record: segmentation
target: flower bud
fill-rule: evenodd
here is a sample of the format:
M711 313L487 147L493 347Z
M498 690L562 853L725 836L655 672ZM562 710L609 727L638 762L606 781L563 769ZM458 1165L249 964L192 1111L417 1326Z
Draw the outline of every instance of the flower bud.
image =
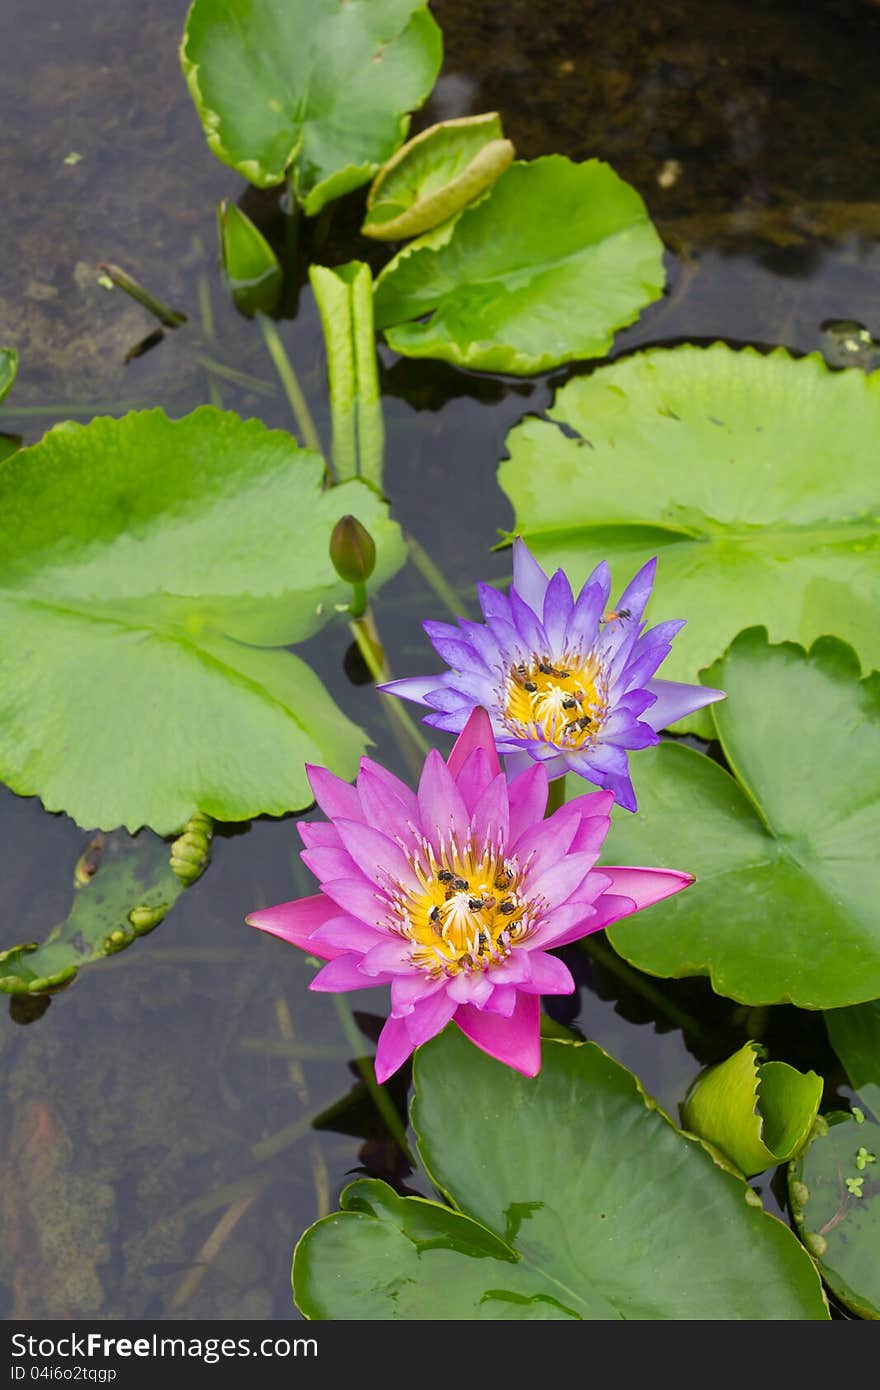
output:
M337 574L344 580L352 585L364 583L374 571L376 554L374 541L368 531L354 516L347 514L340 518L333 530L330 542L330 557Z

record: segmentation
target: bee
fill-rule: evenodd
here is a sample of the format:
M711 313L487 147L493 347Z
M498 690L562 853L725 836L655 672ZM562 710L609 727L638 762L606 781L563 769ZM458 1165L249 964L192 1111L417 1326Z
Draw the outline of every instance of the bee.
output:
M466 891L469 887L467 880L461 877L453 877L451 884L451 888L457 892Z
M483 897L483 908L489 910L495 907L497 901L494 896Z
M632 615L630 609L626 608L618 610L610 610L603 615L605 622L626 621L630 619Z
M537 686L534 682L530 681L524 681L524 688L529 694L537 692Z
M553 666L545 659L538 663L538 668L541 673L545 675L553 675L555 674Z
M510 887L511 879L506 873L499 873L494 880L494 888L500 892L503 892Z
M480 911L484 905L482 898L468 898L468 906L471 911Z
M506 899L500 903L499 907L501 912L505 915L512 915L515 910L515 903L510 899Z
M432 923L439 924L440 920L440 911L438 906L435 906L430 913L430 920Z
M577 702L575 698L570 696L563 700L562 705L562 709L571 710L577 708Z
M454 877L453 873L447 869L443 869L438 872L437 877L438 881L442 883L448 883L452 881Z

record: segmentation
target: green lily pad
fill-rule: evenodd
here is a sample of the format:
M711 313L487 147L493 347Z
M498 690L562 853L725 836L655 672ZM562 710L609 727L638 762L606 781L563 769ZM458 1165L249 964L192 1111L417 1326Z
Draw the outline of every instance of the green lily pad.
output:
M173 847L144 830L134 839L121 832L96 837L87 848L78 866L71 909L66 919L51 930L42 944L27 943L0 952L0 993L37 995L56 992L70 984L81 968L119 952L158 927L190 881L199 876L207 863L211 828L202 817L196 817ZM194 857L193 846L202 851L192 876L183 876L172 867L176 851Z
M17 372L17 354L13 349L0 349L0 403L5 398L15 379Z
M827 1285L845 1306L862 1318L880 1320L880 1124L867 1120L860 1123L850 1114L835 1111L818 1124L807 1150L789 1166L789 1196L796 1229L814 1258Z
M880 1118L880 999L847 1008L829 1010L824 1017L831 1045L843 1065L852 1087L858 1091L876 1115Z
M490 187L513 161L514 145L504 137L498 112L443 121L423 131L400 148L378 173L368 193L366 218L361 228L363 234L376 239L393 240L418 236L450 218Z
M224 198L218 206L218 230L222 263L236 307L249 317L258 312L271 314L277 306L282 289L283 277L277 256L255 224L233 203Z
M806 645L829 631L854 645L866 670L880 665L880 477L874 444L880 430L880 374L831 371L817 355L797 360L780 349L768 355L719 345L643 352L571 381L558 392L548 420L527 419L510 433L498 477L516 512L515 528L546 568L564 567L573 583L580 583L600 558L609 559L618 591L643 561L660 556L651 620L687 618L663 667L663 678L690 681L746 626L763 622L774 640L793 639Z
M769 645L765 629L750 629L738 637L724 658L706 673L707 682L726 691L728 698L711 707L718 734L737 781L712 760L684 746L668 743L639 752L634 774L640 814L615 819L605 848L610 863L668 863L695 873L697 881L687 892L610 929L614 948L639 968L660 976L710 975L716 992L753 1005L791 1002L805 1008L834 1008L880 995L880 862L875 851L880 839L880 675L861 680L853 649L831 637L818 640L809 653L794 644Z
M198 809L225 821L301 808L313 800L304 775L304 761L324 763L346 777L353 775L366 738L335 706L323 684L302 660L288 651L265 650L303 639L324 624L351 594L330 563L328 541L338 517L351 512L369 529L378 549L374 587L404 564L405 549L385 505L370 487L357 480L323 491L323 461L282 432L206 407L177 422L157 410L52 429L38 445L19 451L0 468L0 778L21 794L39 794L49 810L65 810L85 827L176 830Z
M695 1081L681 1110L684 1127L721 1150L747 1178L794 1157L805 1145L817 1114L823 1091L823 1078L811 1071L805 1074L780 1061L762 1061L767 1050L752 1040L723 1062L708 1069Z
M442 37L423 0L193 0L181 45L181 64L212 152L255 184L264 188L280 183L288 172L293 193L308 215L315 214L328 202L368 181L407 136L409 112L421 105L431 90L442 60Z
M393 349L409 357L434 357L465 368L530 375L567 361L605 355L618 329L633 322L645 306L661 295L664 283L662 245L638 193L598 159L579 164L558 155L527 162L515 162L494 184L488 197L461 212L443 245L407 248L385 268L375 284L376 321Z
M379 1182L357 1182L343 1192L341 1212L323 1219L306 1232L295 1251L293 1277L297 1305L311 1318L410 1319L823 1319L828 1317L814 1269L786 1227L746 1200L744 1183L714 1163L700 1143L681 1134L643 1093L636 1078L595 1045L543 1041L543 1068L537 1079L526 1079L477 1050L452 1027L416 1053L412 1118L422 1159L433 1182L457 1209L414 1198L400 1198Z

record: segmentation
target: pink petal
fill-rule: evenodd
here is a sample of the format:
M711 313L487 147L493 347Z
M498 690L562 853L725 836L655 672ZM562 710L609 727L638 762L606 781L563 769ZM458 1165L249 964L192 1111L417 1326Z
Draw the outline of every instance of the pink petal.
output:
M360 802L356 788L322 767L306 764L306 773L317 803L326 816L331 819L341 816L357 820L363 820Z
M531 954L538 949L553 948L592 933L606 923L599 919L596 907L584 900L572 903L564 904L548 914L537 931L528 941L528 949ZM628 903L632 900L614 898L613 902ZM621 914L635 909L626 906Z
M358 790L368 823L384 828L384 820L370 820L362 786L363 781L369 783L371 790L370 804L375 806L376 793L381 790L385 795L384 807L388 807L388 800L398 803L404 819L416 823L418 816L418 803L416 795L407 784L376 762L366 757L362 757L357 782ZM384 810L380 809L379 814L384 816Z
M493 993L494 987L489 977L489 972L469 972L463 971L451 979L447 987L447 994L458 1004L472 1004L478 1008L482 1008Z
M455 1014L454 1021L468 1038L489 1055L529 1077L537 1075L541 1065L540 1046L540 1012L538 996L519 994L512 1015L508 1018L486 1010L478 1010L470 1005L460 1005Z
M387 899L361 875L356 878L344 878L329 880L322 884L323 892L345 912L372 926L382 927L388 918L390 905Z
M575 982L564 962L558 958L540 950L533 950L528 953L532 974L532 980L519 987L529 994L565 995L574 992Z
M365 976L360 969L361 956L354 954L343 954L330 961L318 973L309 985L310 990L318 992L342 992L370 988L388 983L390 976Z
M581 885L593 866L593 856L587 853L569 854L559 861L546 868L534 878L530 872L528 879L527 891L530 896L541 897L551 908L565 902L574 895Z
M308 821L299 821L296 826L305 849L313 848L340 847L341 843L334 824L323 821L316 822Z
M509 830L508 786L504 773L499 773L485 790L471 816L471 831L474 843L478 848L484 845L507 845Z
M362 967L366 974L409 974L415 969L411 961L411 943L394 936L373 947L363 956Z
M472 711L447 760L447 765L452 776L457 777L469 755L478 747L482 747L489 755L494 777L501 771L497 753L492 725L486 710L478 706Z
M583 818L570 847L570 853L586 853L592 855L595 862L604 844L610 825L610 817L605 814Z
M567 852L580 825L580 818L577 812L568 812L568 808L564 806L547 819L540 821L524 832L514 843L511 839L511 853L515 854L521 866L529 863L530 871L536 876L562 859Z
M402 1019L389 1017L379 1036L374 1066L377 1081L381 1084L400 1068L414 1050L414 1046L410 1040Z
M351 916L343 915L333 918L317 929L310 940L314 943L332 947L341 952L352 952L363 954L387 940L387 934Z
M420 885L403 850L398 845L379 830L360 822L338 819L336 825L344 846L361 872L378 887L387 890L390 885L403 885L417 892Z
M512 985L496 985L490 998L483 1006L484 1011L495 1013L507 1018L511 1016L514 1010L518 996L517 988Z
M338 908L324 893L319 894L251 912L245 920L248 924L287 941L323 959L331 959L341 953L335 947L312 945L311 934L327 921L338 915Z
M360 872L359 867L344 848L317 847L312 849L307 849L301 852L302 861L319 882L341 878L358 877Z
M419 969L406 974L395 975L391 983L392 1014L396 1017L402 1017L411 1013L418 1002L436 993L447 985L445 976L433 979Z
M626 896L634 901L636 910L648 907L688 887L695 881L694 876L684 872L659 868L627 867L611 867L603 865L601 871L611 879L610 893Z
M440 1032L450 1020L458 1007L455 1001L450 998L446 989L442 989L431 996L416 1004L412 1012L404 1017L404 1023L411 1042L416 1046L426 1042Z
M467 832L469 819L464 803L446 763L437 750L431 750L425 761L420 779L418 793L422 831L439 852L441 840L448 842L450 837L463 840Z
M511 845L515 844L525 831L542 821L546 807L549 783L545 768L541 764L530 760L526 754L527 767L512 779L508 789L509 811L509 838ZM512 759L508 757L507 762L509 772Z
M456 778L456 784L465 804L467 811L471 816L480 798L498 775L493 771L493 764L484 748L478 746L466 759Z
M572 915L573 923L566 929L562 929L557 922L557 930L545 937L543 928L532 940L532 944L555 949L563 946L601 929L634 912L637 908L631 898L605 893L598 901L592 911L585 905L573 905ZM581 918L576 909L582 907L585 915ZM560 914L568 909L562 908Z

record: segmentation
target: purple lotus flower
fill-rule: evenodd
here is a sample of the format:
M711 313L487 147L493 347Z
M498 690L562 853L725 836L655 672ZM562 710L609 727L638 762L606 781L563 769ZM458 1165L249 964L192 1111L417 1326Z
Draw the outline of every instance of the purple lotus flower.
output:
M378 688L432 708L424 723L459 734L474 706L484 706L490 714L498 751L507 755L508 772L520 771L533 758L544 763L551 780L572 771L594 785L613 790L617 803L631 811L638 809L628 769L628 752L658 743L659 730L725 695L712 688L652 679L685 621L667 621L643 632L642 615L651 593L657 561L653 558L633 577L614 609L609 611L610 571L605 561L595 568L575 600L568 578L560 568L550 580L519 537L513 546L513 580L508 597L486 583L477 586L485 624L458 619L458 627L433 621L423 623L434 648L451 669L433 676L398 679Z
M302 859L322 884L317 895L251 913L247 922L328 961L311 983L312 990L337 992L390 984L392 1012L380 1035L375 1066L380 1083L397 1070L415 1049L453 1021L479 1048L528 1076L540 1069L539 995L571 993L575 985L565 964L550 952L684 888L694 880L688 873L656 868L593 868L608 830L612 795L607 791L584 794L543 819L549 790L546 765L534 762L509 783L501 770L487 712L475 709L446 762L436 750L427 755L417 794L385 769L364 757L355 787L317 766L308 769L312 790L330 823L301 823Z

